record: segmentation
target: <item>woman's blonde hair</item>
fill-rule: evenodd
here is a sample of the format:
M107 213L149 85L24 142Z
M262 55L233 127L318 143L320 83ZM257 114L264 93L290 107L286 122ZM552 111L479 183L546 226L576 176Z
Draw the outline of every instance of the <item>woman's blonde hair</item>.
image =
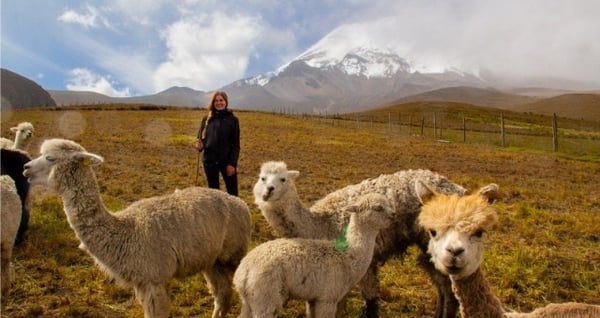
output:
M205 139L208 123L212 117L215 109L214 106L215 100L217 96L221 96L225 101L226 107L227 108L229 104L228 102L228 98L227 94L223 91L215 91L212 96L210 102L207 107L208 111L207 118L203 129L201 135L201 139Z

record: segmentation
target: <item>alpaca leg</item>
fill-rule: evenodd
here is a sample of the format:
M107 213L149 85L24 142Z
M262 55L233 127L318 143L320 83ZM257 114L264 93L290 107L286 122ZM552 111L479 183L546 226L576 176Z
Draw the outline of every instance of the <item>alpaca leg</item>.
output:
M143 286L138 286L134 288L136 297L143 307L144 311L144 318L169 318L169 297L165 285L145 285Z
M309 301L306 301L306 317L309 318L316 318L315 309L315 301L313 300Z
M339 318L343 318L348 316L347 305L347 295L345 295L340 301L337 305L336 317Z
M438 271L430 260L430 255L424 252L418 258L418 263L428 274L431 280L438 292L438 297L436 307L435 318L455 318L459 308L459 304L452 290L451 282L448 276L444 275Z
M249 302L246 299L245 295L240 294L239 296L241 304L241 312L238 318L253 318L252 313L252 309Z
M12 256L12 243L4 243L1 247L0 263L1 269L1 291L2 303L6 303L8 300L8 295L12 281L11 273L11 269L10 265Z
M332 302L328 302L316 301L314 305L314 310L315 316L313 317L324 318L334 318L336 314L337 304L338 303Z
M375 318L379 317L379 283L377 275L377 264L371 264L365 275L359 283L361 290L362 295L366 302L365 315L368 318Z
M214 298L214 308L212 318L222 318L226 316L229 311L231 306L232 288L232 282L233 272L227 268L216 266L204 272L204 276L208 284L209 289Z

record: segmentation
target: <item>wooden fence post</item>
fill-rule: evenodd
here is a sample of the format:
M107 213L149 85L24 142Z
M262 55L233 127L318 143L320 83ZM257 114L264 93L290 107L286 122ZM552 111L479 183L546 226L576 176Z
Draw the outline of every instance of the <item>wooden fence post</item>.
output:
M424 115L422 116L421 127L421 137L424 137Z
M466 142L466 121L464 116L462 120L463 136L463 142Z
M501 113L501 143L502 147L505 147L505 132L504 119L504 115L502 111Z
M436 112L434 112L433 115L433 136L434 140L437 139L437 134L436 117Z
M558 142L557 123L557 117L555 112L553 115L552 125L553 135L553 148L554 152L557 152L558 150Z

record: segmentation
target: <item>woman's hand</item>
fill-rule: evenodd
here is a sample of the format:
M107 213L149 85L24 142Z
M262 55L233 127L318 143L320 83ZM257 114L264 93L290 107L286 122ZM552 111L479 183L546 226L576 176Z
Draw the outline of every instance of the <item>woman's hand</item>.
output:
M203 144L200 139L196 139L194 142L193 146L199 151L202 151L203 149Z
M229 164L226 168L226 172L227 176L233 176L236 172L236 168L234 166L230 165Z

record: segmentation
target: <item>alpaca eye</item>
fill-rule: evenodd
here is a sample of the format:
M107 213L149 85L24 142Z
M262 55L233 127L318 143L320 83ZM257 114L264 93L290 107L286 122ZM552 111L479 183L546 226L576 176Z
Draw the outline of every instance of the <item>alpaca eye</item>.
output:
M50 162L52 162L56 161L56 158L50 156L46 156L45 159Z
M435 237L437 234L438 233L434 230L429 230L429 233L431 237Z
M286 178L282 178L279 180L283 183L287 182L286 181Z
M266 179L265 177L261 177L260 179L263 183L264 181L265 183Z
M484 230L480 230L482 229L478 230L472 235L478 238L481 238L483 236L484 232Z

